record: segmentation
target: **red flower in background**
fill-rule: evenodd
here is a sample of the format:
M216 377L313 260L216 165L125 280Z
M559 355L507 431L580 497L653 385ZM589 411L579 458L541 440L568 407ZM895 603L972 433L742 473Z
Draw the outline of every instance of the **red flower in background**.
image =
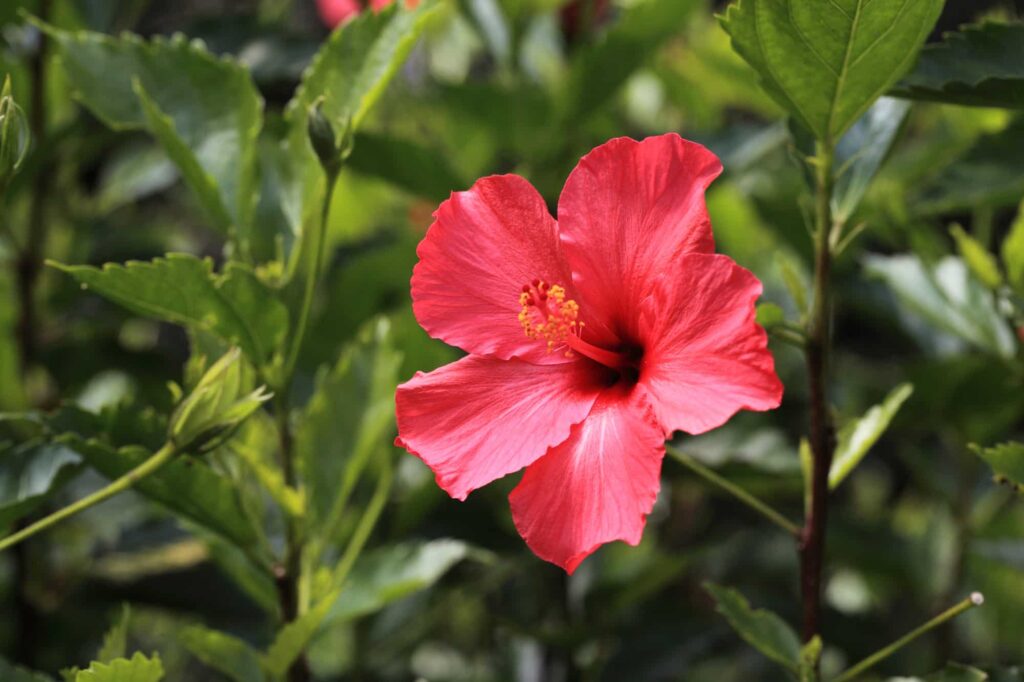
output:
M525 475L509 497L515 525L533 552L571 572L601 544L619 539L637 545L658 492L665 437L678 429L695 435L721 425L740 409L767 410L778 406L782 393L763 330L754 321L754 304L763 289L758 279L724 255L716 255L704 198L706 188L721 171L720 161L703 147L672 134L639 141L615 138L584 157L568 179L559 200L557 223L540 195L525 179L512 175L487 177L441 204L421 245L412 278L413 310L426 332L468 352L468 356L428 374L419 373L397 389L398 443L423 460L434 472L439 485L455 499L525 466Z
M577 41L581 35L589 32L604 23L611 13L611 0L572 0L561 8L559 13L562 30L567 42L571 44Z
M354 17L367 8L377 12L392 4L395 0L317 0L317 5L320 16L325 25L332 28L349 19ZM420 0L405 0L406 7L411 9L416 7Z

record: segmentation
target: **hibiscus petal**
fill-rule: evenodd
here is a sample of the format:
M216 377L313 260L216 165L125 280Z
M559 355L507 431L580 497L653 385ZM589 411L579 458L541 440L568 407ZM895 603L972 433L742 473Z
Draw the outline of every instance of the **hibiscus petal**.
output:
M539 193L523 178L511 175L482 178L469 191L455 193L437 209L434 222L417 249L420 260L413 270L412 285L413 310L420 324L431 335L471 353L501 358L522 357L534 362L553 363L565 361L562 353L548 353L544 344L528 338L518 320L522 288L537 279L562 286L571 291L571 278L561 256L556 224Z
M604 543L620 539L631 545L639 544L646 521L658 494L661 463L664 455L664 436L639 393L634 391L630 397L612 393L602 394L588 417L574 428L568 440L550 450L545 456L528 467L521 482L509 496L516 528L537 556L560 566L570 573L589 555Z
M558 220L564 255L571 268L585 319L599 342L601 334L595 324L600 324L614 335L631 334L633 330L620 328L634 317L628 314L645 297L654 276L664 271L682 252L714 252L714 243L704 198L705 189L723 169L719 160L703 146L683 139L674 133L638 141L619 137L599 146L583 158L568 178L558 202Z
M598 395L601 386L579 364L535 365L520 361L469 356L427 374L418 373L396 391L397 443L422 459L435 473L438 485L453 497L462 500L473 490L526 466L543 456L549 447L562 442L568 437L572 426L586 417Z
M774 360L767 348L767 334L755 321L755 303L763 288L755 276L724 255L686 254L672 266L672 274L663 276L654 287L654 293L642 303L640 316L645 349L639 382L649 394L655 414L667 432L680 429L692 434L702 433L719 426L741 409L766 410L778 407L784 389L774 370Z

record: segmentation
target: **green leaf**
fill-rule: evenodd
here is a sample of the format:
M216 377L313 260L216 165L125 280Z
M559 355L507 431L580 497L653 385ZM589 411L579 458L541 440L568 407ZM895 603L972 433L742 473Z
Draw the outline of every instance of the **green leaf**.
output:
M738 591L708 583L703 583L705 588L715 600L719 611L742 638L771 660L791 671L798 672L800 663L801 647L798 637L788 625L775 614L765 610L753 610L745 598Z
M963 230L962 226L954 224L950 227L950 232L956 242L958 250L962 258L974 276L982 283L990 289L998 289L1003 283L1002 275L995 257L979 242Z
M961 259L949 256L933 266L927 266L915 255L899 255L890 257L870 256L865 261L866 272L885 281L899 300L915 318L920 318L937 329L950 333L993 355L1008 358L1015 354L1017 346L1014 336L996 307L993 294L973 278Z
M900 408L913 392L913 385L905 382L893 389L881 404L873 406L859 419L853 420L842 427L838 433L837 444L829 477L829 487L834 490L866 456L870 449L886 430Z
M325 175L308 139L307 120L310 107L322 96L322 112L337 130L350 125L353 132L357 129L408 55L428 21L442 4L436 0L426 0L410 11L396 3L380 12L364 12L357 19L341 24L321 48L303 75L302 81L284 113L289 130L283 140L268 142L267 147L276 144L278 148L270 150L262 166L263 175L274 178L273 192L260 207L261 231L276 234L285 225L292 236L300 239L317 225L326 190ZM302 253L301 243L287 255L288 273L292 273L296 265L293 255Z
M1017 203L1024 194L1024 171L1019 162L1024 154L1024 119L1018 118L1000 132L983 135L960 157L941 170L918 190L911 200L913 210L928 214L936 214L980 208L999 208Z
M369 551L359 558L348 577L327 618L327 623L334 624L355 619L377 611L392 602L429 587L442 577L450 568L469 556L472 550L467 544L456 540L441 539L423 543L403 543Z
M265 678L259 653L243 641L229 634L199 626L189 626L179 633L179 642L197 658L211 668L220 672L234 682L264 682Z
M164 678L164 672L163 667L158 656L154 654L152 658L148 658L138 652L130 659L120 658L108 663L93 662L88 669L78 673L75 678L75 682L158 682Z
M123 149L113 151L105 164L100 177L96 200L102 212L108 212L139 201L168 188L178 179L178 171L161 148L154 144L140 145L134 144Z
M791 254L783 249L775 252L775 263L785 286L801 315L806 316L808 309L807 293L810 289L810 283L801 263Z
M0 657L0 679L4 682L53 682L52 678L42 673L32 672L20 667L16 667Z
M5 450L0 446L0 528L4 528L36 509L79 473L81 469L81 457L72 450L59 444L28 442Z
M820 636L816 635L801 648L798 675L800 682L818 682L818 675L819 663L823 648L823 643Z
M943 0L901 0L897 2L875 2L871 0L741 0L729 8L720 21L732 39L733 46L758 73L767 92L819 140L833 143L887 90L910 68L918 51L941 12Z
M215 472L203 462L187 456L180 456L150 476L136 483L133 489L165 506L174 512L216 533L244 549L258 546L259 534L249 523L233 483ZM108 478L115 479L147 459L150 453L142 448L132 446L116 449L96 440L85 440L73 435L63 435L59 440L80 454L92 466Z
M759 303L756 309L756 322L767 330L785 323L785 314L781 307L773 303Z
M109 663L118 658L124 658L127 654L127 641L130 618L130 607L125 603L118 619L105 635L101 646L95 657L96 662Z
M987 22L980 25L962 26L959 31L946 33L943 42L926 46L922 49L916 66L896 87L894 95L916 99L985 107L1024 108L1024 24Z
M263 103L247 70L237 63L213 56L200 41L189 41L179 35L168 40L159 37L149 42L128 33L119 38L88 32L68 32L42 25L57 45L75 95L95 114L113 129L146 129L156 137L198 196L217 228L224 232L251 224L256 195L256 143L262 123Z
M282 677L306 648L321 626L330 608L337 596L337 592L331 592L318 604L294 621L284 626L262 659L262 663L271 676Z
M1003 263L1009 283L1018 294L1024 297L1024 201L1018 209L1017 215L1002 245L1001 252Z
M469 186L449 164L444 153L410 141L377 134L360 133L356 136L354 150L347 163L352 170L362 174L378 177L423 198L439 201L447 199L451 192Z
M869 108L840 139L836 149L836 178L831 201L834 220L845 222L854 212L889 152L910 108L907 103L888 97L882 97Z
M212 333L232 345L238 345L256 365L265 366L271 362L274 352L280 347L288 326L288 312L284 305L247 267L237 263L230 264L223 275L214 275L212 261L185 254L172 253L149 262L130 261L123 265L107 263L101 269L90 266L71 266L55 263L50 264L73 276L84 286L137 314L158 319Z
M993 447L985 448L971 444L971 448L974 452L988 463L998 477L1006 479L1015 486L1024 486L1024 444L1017 442L1008 442Z
M578 126L582 120L603 110L606 104L635 72L670 38L681 33L685 27L687 18L698 4L690 0L647 0L632 4L598 42L579 51L572 61L566 86L562 90L564 101L564 120Z
M335 367L319 372L314 393L299 421L296 448L314 525L321 525L338 512L334 508L337 502L347 497L372 452L382 443L391 440L394 421L394 392L397 385L401 355L394 350L391 340L391 323L382 318L370 323L355 342L345 350Z

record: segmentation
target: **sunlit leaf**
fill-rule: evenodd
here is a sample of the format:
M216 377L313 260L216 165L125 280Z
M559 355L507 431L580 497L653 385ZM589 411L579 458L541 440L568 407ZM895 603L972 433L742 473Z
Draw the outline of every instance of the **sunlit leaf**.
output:
M1001 247L1001 254L1009 283L1019 295L1024 296L1024 201L1018 209L1017 215Z
M403 543L368 551L357 561L327 617L327 622L333 624L350 620L375 612L392 602L429 587L442 577L450 568L470 555L472 549L461 541L441 539L423 543Z
M0 446L0 528L5 528L18 519L30 513L46 501L81 471L81 457L71 449L59 444L30 442L4 449Z
M903 305L912 313L936 328L954 335L993 355L1010 358L1016 351L1017 343L1011 331L996 308L992 293L971 276L970 272L961 259L948 256L932 267L927 266L915 255L899 255L890 257L872 256L866 259L865 268L868 274L884 280Z
M158 682L164 678L164 670L159 657L154 654L152 658L148 658L141 653L137 653L130 659L120 658L108 663L93 662L88 669L81 671L75 676L75 682Z
M95 657L96 661L102 663L111 663L114 659L127 657L127 640L130 621L130 608L125 604L117 620L104 636L102 644Z
M910 108L908 104L892 98L882 97L867 110L840 139L836 149L836 178L832 196L832 208L834 219L844 221L853 214L889 152Z
M834 142L887 90L912 66L914 58L938 17L943 5L942 0L905 0L899 3L868 0L741 0L729 8L722 19L722 24L732 37L733 46L759 74L768 93L818 139Z
M960 225L953 225L950 230L962 259L976 278L990 289L996 289L1002 285L1003 281L998 263L993 255L971 235L964 231Z
M846 478L868 453L870 449L886 430L900 408L913 392L913 386L907 382L893 389L881 404L873 406L863 416L848 423L839 430L834 457L829 477L829 487L834 490Z
M287 331L288 310L274 295L246 266L233 262L222 275L214 275L211 261L184 254L172 253L149 262L131 261L123 265L108 263L101 269L90 266L69 266L55 263L51 264L74 277L84 286L137 314L211 332L230 344L238 345L255 364L268 364Z
M794 672L799 670L801 651L801 644L796 634L781 618L769 611L752 609L746 599L736 590L715 585L711 583L705 583L704 587L716 601L718 611L725 617L740 636L769 659Z
M256 142L262 123L263 103L247 71L234 62L214 57L201 42L190 42L182 36L145 41L128 33L119 38L83 31L70 33L48 26L44 28L58 46L77 98L113 129L143 129L151 132L178 166L217 228L223 231L250 225L256 197Z

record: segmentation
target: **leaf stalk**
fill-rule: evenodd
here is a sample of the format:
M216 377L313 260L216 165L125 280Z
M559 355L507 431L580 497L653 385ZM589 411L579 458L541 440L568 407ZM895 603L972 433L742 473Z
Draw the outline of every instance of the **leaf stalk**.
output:
M788 519L775 509L752 494L721 476L695 459L690 455L672 446L666 446L666 451L675 459L699 476L728 493L747 506L791 535L799 538L801 531L799 526Z
M54 525L110 498L132 487L138 482L154 473L170 461L178 454L178 450L171 442L167 442L159 450L146 460L105 487L47 516L0 541L0 552L11 547L36 534Z

